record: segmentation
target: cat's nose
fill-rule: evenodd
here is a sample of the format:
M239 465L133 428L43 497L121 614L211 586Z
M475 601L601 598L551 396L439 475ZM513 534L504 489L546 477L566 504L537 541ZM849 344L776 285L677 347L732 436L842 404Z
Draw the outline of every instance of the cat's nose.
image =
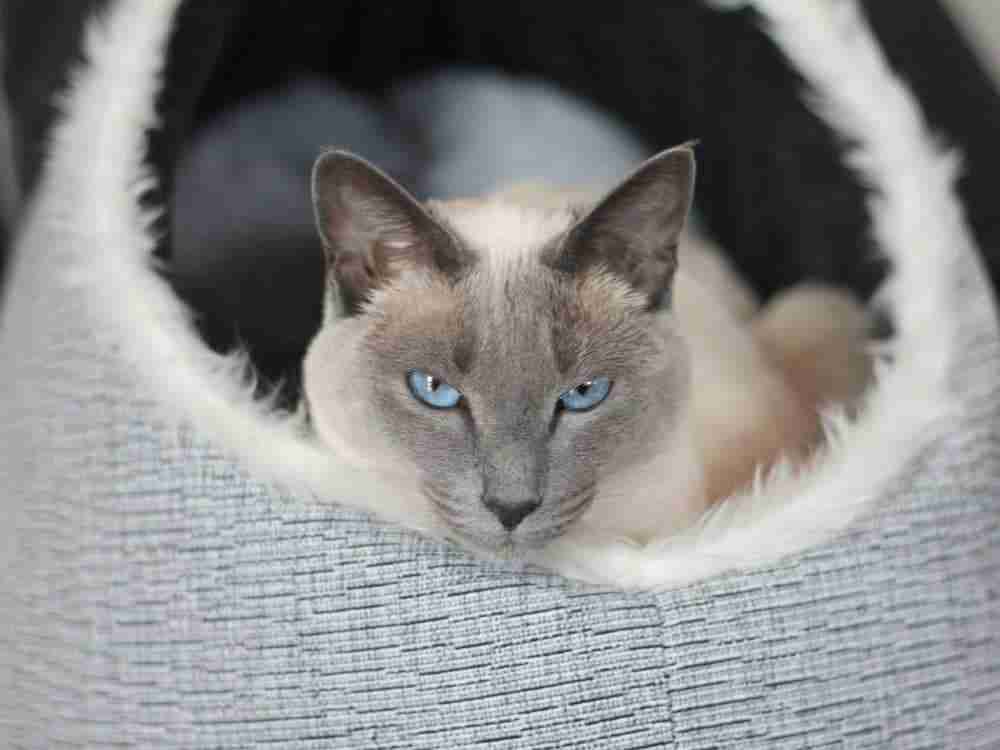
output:
M524 519L538 508L541 504L538 500L516 501L507 501L493 497L485 498L484 504L497 518L507 531L513 531Z

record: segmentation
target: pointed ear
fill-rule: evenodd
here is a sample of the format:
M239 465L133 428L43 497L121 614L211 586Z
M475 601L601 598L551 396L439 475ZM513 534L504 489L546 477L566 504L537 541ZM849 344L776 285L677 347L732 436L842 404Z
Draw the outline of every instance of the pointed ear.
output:
M637 291L646 295L649 310L669 306L671 284L677 264L678 241L691 206L693 192L695 165L692 144L686 144L660 153L647 161L608 194L585 216L572 227L547 262L555 268L570 273L581 273L593 268L602 267L626 281Z
M339 308L337 312L344 315L356 314L374 291L408 270L435 270L450 276L455 276L470 259L452 235L397 183L365 160L344 151L329 151L320 156L314 166L312 176L312 194L317 228L326 252L328 282Z

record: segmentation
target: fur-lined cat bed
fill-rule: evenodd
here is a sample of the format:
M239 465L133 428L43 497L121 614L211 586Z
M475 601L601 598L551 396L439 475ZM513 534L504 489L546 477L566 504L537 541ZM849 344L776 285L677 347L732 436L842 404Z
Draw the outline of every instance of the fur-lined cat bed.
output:
M213 352L193 324L190 310L158 271L156 213L141 202L153 185L145 151L176 1L121 2L87 33L85 67L75 75L20 237L2 322L1 460L7 517L0 546L0 720L13 746L389 747L496 746L705 747L992 747L1000 743L1000 450L1000 342L991 294L953 188L958 160L935 144L908 89L893 76L853 2L757 0L770 35L808 82L817 108L849 145L845 157L870 185L874 235L892 270L875 298L894 326L878 376L856 418L829 421L827 448L801 473L774 472L682 533L639 546L611 539L561 538L533 556L532 566L487 562L399 527L425 528L425 518L399 499L391 482L316 443L298 417L258 398L241 359Z

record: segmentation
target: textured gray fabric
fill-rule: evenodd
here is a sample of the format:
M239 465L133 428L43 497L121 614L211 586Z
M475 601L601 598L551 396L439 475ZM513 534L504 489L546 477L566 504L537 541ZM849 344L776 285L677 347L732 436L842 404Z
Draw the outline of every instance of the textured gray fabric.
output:
M155 394L145 393L116 359L114 345L94 329L78 294L50 283L60 244L73 241L53 227L30 244L55 250L20 256L0 333L0 466L3 478L0 592L0 736L8 747L327 747L376 748L505 747L710 748L714 747L989 748L1000 747L1000 453L997 339L979 270L966 260L958 270L968 339L954 373L965 394L968 416L899 483L877 517L837 542L774 567L657 595L605 591L475 561L458 552L335 510L307 506L269 492L193 433L173 434L151 416Z

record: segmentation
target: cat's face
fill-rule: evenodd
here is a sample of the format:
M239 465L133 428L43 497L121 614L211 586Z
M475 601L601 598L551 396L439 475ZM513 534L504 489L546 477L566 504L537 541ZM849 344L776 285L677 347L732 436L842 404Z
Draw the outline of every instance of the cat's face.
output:
M422 496L446 527L473 544L495 550L540 545L559 535L601 497L603 480L651 457L675 429L688 392L688 359L667 310L678 236L690 196L690 153L677 149L650 162L613 193L584 218L471 203L438 206L432 215L367 164L344 154L327 154L317 165L315 189L320 230L330 254L331 311L306 360L306 392L316 425L331 425L349 397L362 404L365 424L354 424L360 444L379 446L362 435L380 435L387 450L416 471Z

